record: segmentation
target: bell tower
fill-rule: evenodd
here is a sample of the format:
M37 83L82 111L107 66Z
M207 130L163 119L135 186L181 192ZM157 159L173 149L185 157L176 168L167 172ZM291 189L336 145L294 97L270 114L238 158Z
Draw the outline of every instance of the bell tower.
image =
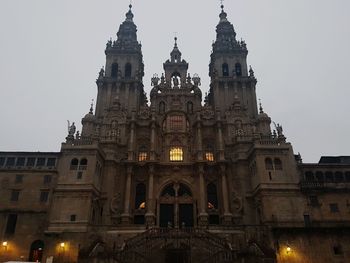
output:
M124 108L130 116L132 111L138 111L140 106L144 104L146 100L143 87L142 80L144 73L143 54L142 56L141 45L137 39L137 27L133 20L132 5L129 5L129 10L126 14L126 20L120 25L116 40L112 42L112 39L107 42L105 51L106 57L106 62L105 69L101 69L98 79L97 78L98 94L96 108L96 117L98 118L103 116L106 112L113 108Z
M247 62L247 56L248 52L245 41L236 41L236 33L233 26L227 19L227 14L224 10L224 6L221 5L220 21L216 28L216 39L212 46L212 50L211 59L209 67L209 75L211 79L211 84L208 99L210 104L223 113L234 103L235 98L239 98L242 103L243 108L247 110L250 117L256 118L258 114L256 96L255 91L256 81L253 70L250 68L248 71Z

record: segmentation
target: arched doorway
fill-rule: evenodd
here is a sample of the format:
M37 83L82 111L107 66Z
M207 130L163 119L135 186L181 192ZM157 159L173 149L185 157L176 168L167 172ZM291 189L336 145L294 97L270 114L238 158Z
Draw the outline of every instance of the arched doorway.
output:
M184 184L180 183L171 183L166 186L163 190L160 195L159 206L159 227L178 227L180 228L185 227L194 227L194 210L192 193L189 187Z
M27 261L36 262L41 262L42 260L44 246L44 242L40 240L35 240L31 245L30 249L29 260Z

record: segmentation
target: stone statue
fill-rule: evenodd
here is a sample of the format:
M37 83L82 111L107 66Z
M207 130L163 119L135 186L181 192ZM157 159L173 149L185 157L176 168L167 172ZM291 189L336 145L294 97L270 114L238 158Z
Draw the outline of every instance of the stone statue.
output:
M285 136L283 134L283 130L282 126L278 123L277 122L277 126L275 122L273 122L275 126L277 133L278 137L280 137Z
M110 211L113 213L111 214L120 215L122 211L121 208L121 195L120 193L116 193L114 197L112 199L110 203Z
M158 84L160 79L159 78L157 74L154 74L151 80L151 86L157 86Z
M105 72L103 67L102 67L99 73L99 78L103 78L104 76L104 72Z
M76 127L74 121L71 126L69 120L67 120L68 124L68 136L74 136L74 135L76 131Z
M161 80L161 84L165 84L165 78L163 73L162 72Z
M179 80L177 76L174 76L173 79L173 83L174 87L178 87L179 85Z

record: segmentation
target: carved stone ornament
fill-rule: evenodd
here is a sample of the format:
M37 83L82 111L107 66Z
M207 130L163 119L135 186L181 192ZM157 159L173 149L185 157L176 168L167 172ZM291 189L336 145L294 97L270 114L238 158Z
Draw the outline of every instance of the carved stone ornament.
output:
M232 198L231 197L233 207L237 213L239 213L243 212L243 202L242 198L238 196L235 192L231 192L233 193L231 194Z
M213 119L215 114L213 110L212 111L211 107L204 107L202 111L201 110L202 119L204 119L208 120Z
M116 215L120 215L122 211L121 199L121 195L120 193L116 193L114 197L111 199L110 204L110 210L112 214Z
M145 120L150 119L151 115L151 113L149 107L144 107L145 106L141 107L141 108L138 114L138 118L141 119Z

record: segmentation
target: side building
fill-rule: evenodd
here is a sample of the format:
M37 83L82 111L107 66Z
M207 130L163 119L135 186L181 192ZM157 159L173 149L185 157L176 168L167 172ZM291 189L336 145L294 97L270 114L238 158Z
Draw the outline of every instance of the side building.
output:
M247 65L247 43L236 40L236 33L222 6L211 55L209 69L210 82L209 93L203 97L200 76L188 72L189 64L183 57L176 37L170 56L163 64L164 72L160 75L155 74L151 80L152 85L148 102L143 85L144 68L141 44L137 41L137 30L131 5L124 22L120 25L116 40L106 42L106 66L100 71L96 82L98 91L96 105L82 118L82 133L77 132L73 122L59 153L44 153L0 152L0 229L2 236L0 261L23 260L46 262L209 262L350 262L350 157L322 157L318 164L304 164L300 155L294 153L279 124L272 130L270 117L257 102L256 93L257 82L253 69Z

